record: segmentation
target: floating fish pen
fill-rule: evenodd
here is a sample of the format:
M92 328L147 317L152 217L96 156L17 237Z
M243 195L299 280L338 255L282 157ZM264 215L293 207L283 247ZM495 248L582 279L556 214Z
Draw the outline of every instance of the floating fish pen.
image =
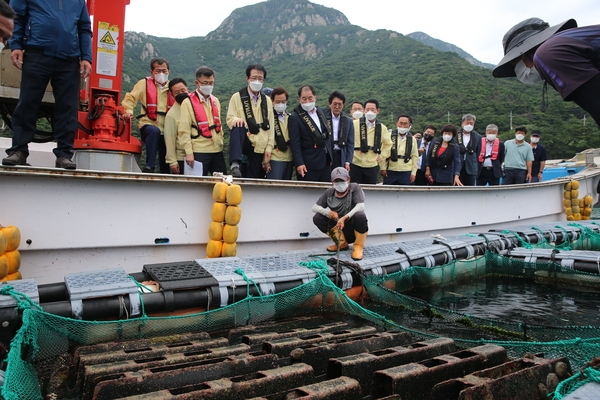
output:
M593 359L600 354L600 326L545 326L516 321L478 317L435 306L403 294L411 289L493 277L510 277L597 291L600 287L600 226L590 221L512 227L505 230L366 246L363 260L354 262L346 251L333 255L302 251L146 265L141 273L129 275L118 269L67 275L63 283L37 286L34 280L14 281L0 289L1 342L9 346L2 395L4 399L230 399L234 398L281 399L361 399L368 398L435 399L543 399L553 392L556 398L570 398L567 393L598 376ZM398 319L379 311L392 308ZM452 335L437 333L441 327Z

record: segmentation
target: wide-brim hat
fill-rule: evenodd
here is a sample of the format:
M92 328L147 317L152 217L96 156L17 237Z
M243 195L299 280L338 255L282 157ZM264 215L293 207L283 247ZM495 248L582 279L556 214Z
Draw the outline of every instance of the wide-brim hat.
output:
M573 18L551 27L540 18L529 18L513 26L504 36L502 41L505 55L492 72L493 76L497 78L516 76L513 65L509 62L519 57L533 48L540 45L557 32L577 27L577 23Z

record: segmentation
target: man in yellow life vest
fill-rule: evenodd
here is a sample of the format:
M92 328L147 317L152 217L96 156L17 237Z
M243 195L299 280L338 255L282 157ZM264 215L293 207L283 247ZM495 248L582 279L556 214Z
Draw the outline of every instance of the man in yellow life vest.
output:
M382 160L386 160L390 155L390 151L392 146L391 136L386 126L382 124L377 117L380 111L379 102L375 99L370 99L365 101L364 106L365 116L353 121L354 125L355 138L354 143L354 155L350 170L351 181L361 184L376 184L380 169L379 165Z
M392 145L389 158L380 161L380 174L384 177L383 185L409 185L415 182L417 170L417 164L419 156L416 139L411 135L410 130L412 123L412 118L406 114L402 114L397 119L396 126L398 127L391 132Z
M188 98L188 90L186 81L182 78L175 78L170 80L169 85L169 90L175 99L176 102L167 113L165 117L164 132L164 137L166 148L166 161L170 168L172 174L183 174L183 164L185 156L185 152L178 143L178 126L181 113L181 104L184 99Z
M227 112L227 123L230 129L230 155L231 174L235 177L242 177L240 166L243 156L247 156L247 169L244 176L250 178L264 178L265 172L263 165L270 162L271 154L275 144L273 103L270 98L261 92L267 73L266 69L261 64L251 64L246 67L246 80L248 85L232 95Z
M188 94L188 98L182 101L178 129L178 142L185 152L185 163L192 167L196 161L202 163L204 176L216 172L226 173L226 167L223 152L224 137L220 114L220 101L212 94L215 83L215 71L203 65L195 71L196 78L195 83L198 89Z
M176 101L168 89L169 64L165 58L153 58L150 63L151 75L137 82L131 92L127 93L122 101L126 119L130 120L133 115L134 108L141 102L142 112L138 117L141 137L146 146L146 164L141 171L146 173L154 173L157 153L159 158L160 173L169 173L170 169L166 161L166 148L163 136L164 118L169 110Z

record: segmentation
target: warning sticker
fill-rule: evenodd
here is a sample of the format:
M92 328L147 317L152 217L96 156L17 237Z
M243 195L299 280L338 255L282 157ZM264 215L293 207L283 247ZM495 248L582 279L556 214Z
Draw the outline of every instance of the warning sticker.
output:
M98 22L98 31L97 54L95 65L96 65L96 73L111 76L116 76L118 56L119 27L115 25L111 25L107 22Z

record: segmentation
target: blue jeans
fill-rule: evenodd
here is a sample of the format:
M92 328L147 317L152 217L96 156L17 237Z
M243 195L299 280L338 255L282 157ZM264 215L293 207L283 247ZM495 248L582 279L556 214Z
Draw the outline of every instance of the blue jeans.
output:
M142 140L146 146L146 165L153 169L155 168L157 152L158 153L159 161L160 173L170 174L170 170L169 166L166 162L166 147L163 135L161 135L159 128L153 125L148 124L140 127L140 133Z

